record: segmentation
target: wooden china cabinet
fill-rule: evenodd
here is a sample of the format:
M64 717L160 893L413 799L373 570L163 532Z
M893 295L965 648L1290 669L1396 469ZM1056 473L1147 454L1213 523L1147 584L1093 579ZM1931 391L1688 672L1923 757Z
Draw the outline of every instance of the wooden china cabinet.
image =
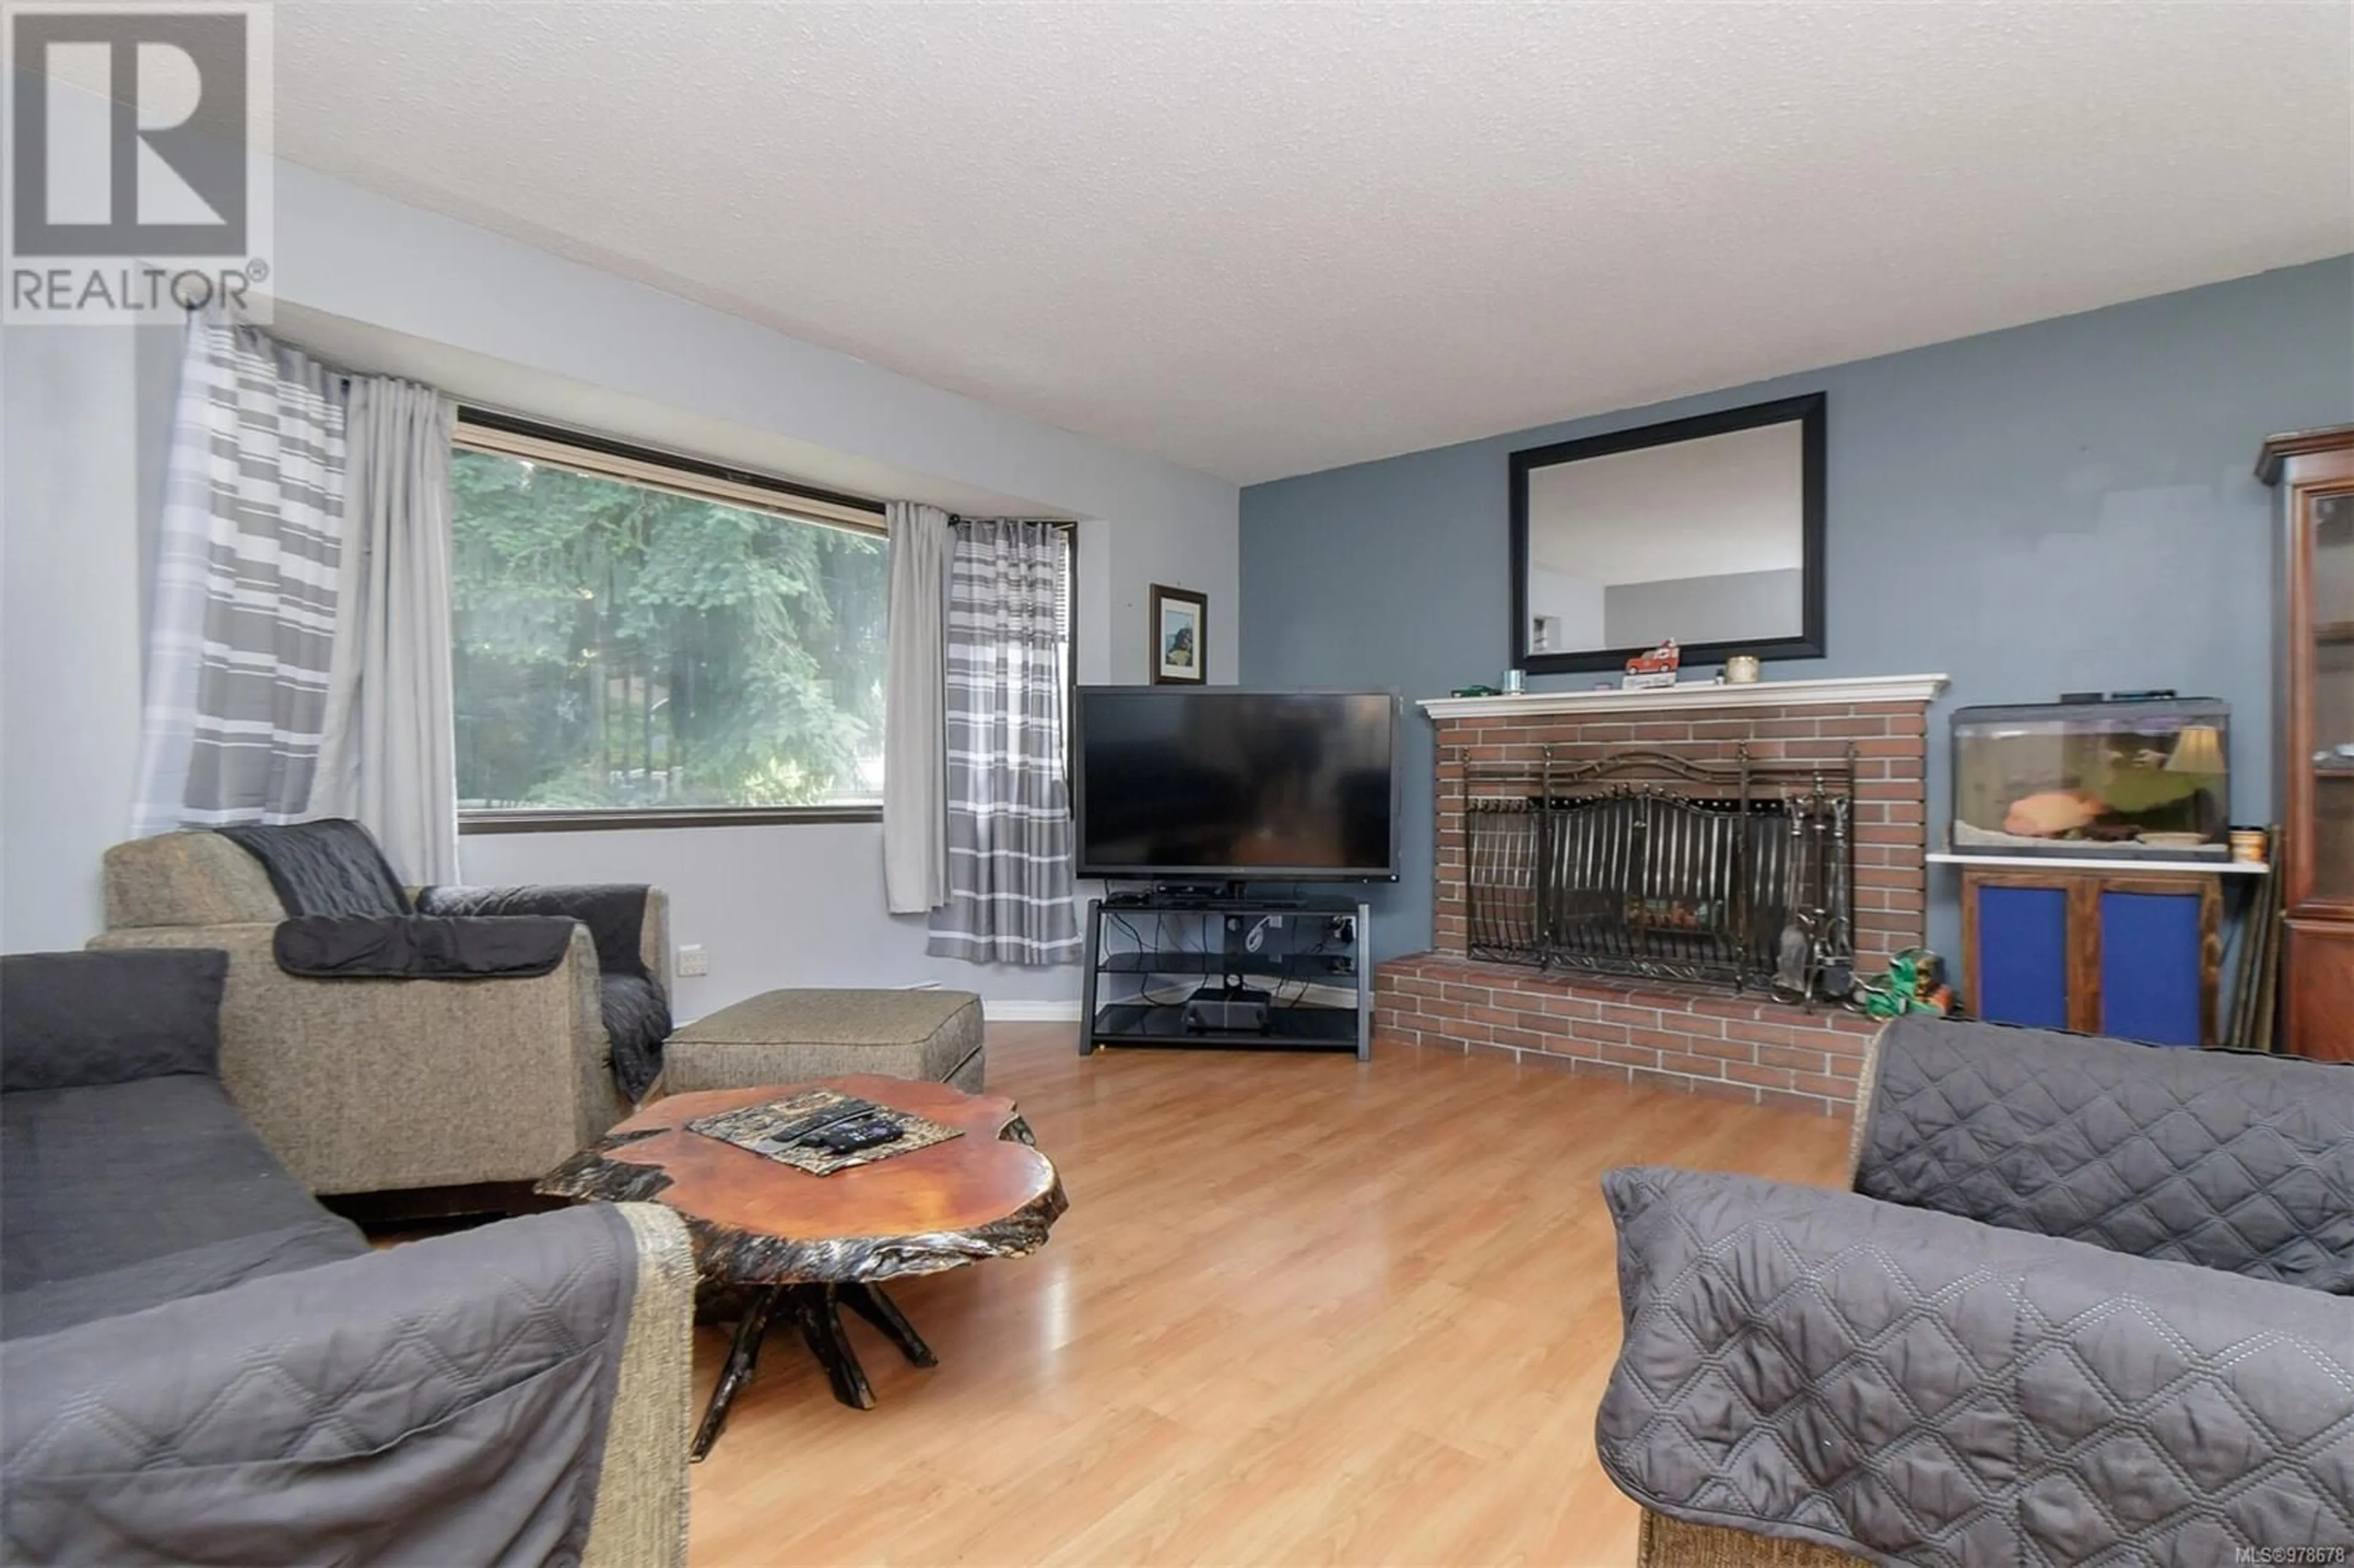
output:
M2354 425L2274 437L2264 444L2257 477L2279 489L2283 608L2279 712L2284 842L2274 857L2284 885L2286 925L2283 1005L2288 1049L2311 1056L2354 1060Z

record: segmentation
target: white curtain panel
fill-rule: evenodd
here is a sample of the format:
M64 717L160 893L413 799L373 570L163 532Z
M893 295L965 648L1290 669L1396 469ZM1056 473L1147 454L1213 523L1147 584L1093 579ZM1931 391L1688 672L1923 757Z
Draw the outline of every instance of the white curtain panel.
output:
M947 616L947 583L951 538L949 516L939 508L893 502L885 508L890 549L888 593L883 835L887 908L894 914L926 914L948 897L944 637Z
M346 454L344 394L339 375L248 328L210 314L191 318L175 408L151 611L141 753L131 832L135 838L184 827L296 821L308 814L326 708L341 555Z
M398 874L414 885L458 881L451 608L451 447L455 406L430 387L387 377L355 376L349 392L347 522L339 591L340 611L313 815L353 817L372 832Z
M967 519L955 524L947 649L949 897L930 917L928 952L972 961L1038 966L1076 961L1080 948L1075 906L1074 834L1065 764L1067 705L1061 643L1071 556L1067 531L1046 524Z

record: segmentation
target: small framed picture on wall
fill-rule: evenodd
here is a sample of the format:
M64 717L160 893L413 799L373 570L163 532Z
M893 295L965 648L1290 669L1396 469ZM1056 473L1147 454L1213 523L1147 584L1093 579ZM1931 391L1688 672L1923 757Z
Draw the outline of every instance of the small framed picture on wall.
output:
M1206 595L1156 584L1150 587L1149 607L1151 683L1204 683L1205 678L1206 638Z

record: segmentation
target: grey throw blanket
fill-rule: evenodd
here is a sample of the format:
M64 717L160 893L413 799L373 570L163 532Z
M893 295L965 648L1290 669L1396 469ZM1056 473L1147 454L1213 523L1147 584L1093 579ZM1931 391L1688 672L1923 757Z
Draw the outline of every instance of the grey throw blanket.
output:
M397 916L409 913L409 904L402 886L370 834L359 824L345 819L324 819L302 823L234 825L216 830L254 856L263 867L289 916Z
M8 1561L113 1564L307 1563L577 1563L588 1530L636 1279L636 1251L624 1216L595 1204L264 1278L0 1346L0 1478Z
M2146 1256L2171 1259L2354 1296L2354 1066L2287 1058L2144 1046L2115 1041L1906 1016L1883 1032L1854 1187L1867 1195Z
M421 889L416 901L419 913L431 916L483 918L557 918L588 926L596 948L600 974L646 977L641 944L647 889L644 885L578 885L501 886L433 886Z
M48 1334L84 1323L232 1287L248 1280L307 1268L366 1254L366 1244L355 1225L323 1213L290 1225L165 1253L92 1274L48 1281L8 1291L0 1308L0 1335L9 1340ZM90 1225L103 1225L104 1220L91 1215Z
M619 1086L631 1101L642 1097L659 1075L663 1047L673 1027L665 994L645 969L641 944L648 889L642 885L569 885L480 887L428 887L419 895L418 910L425 915L505 919L557 917L582 922L590 932L599 959L600 1009L612 1052L612 1068Z
M640 947L647 889L642 885L425 888L414 909L371 836L355 821L328 819L305 823L240 826L218 830L260 861L291 918L274 933L273 953L284 972L313 979L396 978L463 980L545 974L561 963L574 921L588 926L599 957L600 1009L617 1085L631 1101L642 1097L659 1075L663 1045L673 1027L666 996L644 967Z
M309 978L406 978L456 979L543 975L558 968L570 946L575 921L525 916L489 919L415 915L392 916L301 916L280 923L273 935L273 953L283 972Z
M217 830L260 862L289 917L274 932L273 953L282 971L305 978L478 978L548 973L560 964L570 941L571 919L465 920L419 917L371 836L357 823L339 818L292 824L240 825Z
M1846 1194L1704 1172L1629 1168L1606 1174L1603 1188L1619 1231L1625 1342L1596 1419L1600 1462L1627 1494L1668 1515L1912 1564L2232 1563L2242 1548L2354 1544L2354 1305L2325 1293L1994 1226Z

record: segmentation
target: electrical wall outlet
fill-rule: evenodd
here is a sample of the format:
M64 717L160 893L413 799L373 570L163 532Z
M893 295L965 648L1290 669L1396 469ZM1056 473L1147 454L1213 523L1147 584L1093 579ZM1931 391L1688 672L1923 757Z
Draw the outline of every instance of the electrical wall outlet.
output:
M705 948L701 944L684 944L676 948L674 969L679 978L706 977L709 973L709 959Z

